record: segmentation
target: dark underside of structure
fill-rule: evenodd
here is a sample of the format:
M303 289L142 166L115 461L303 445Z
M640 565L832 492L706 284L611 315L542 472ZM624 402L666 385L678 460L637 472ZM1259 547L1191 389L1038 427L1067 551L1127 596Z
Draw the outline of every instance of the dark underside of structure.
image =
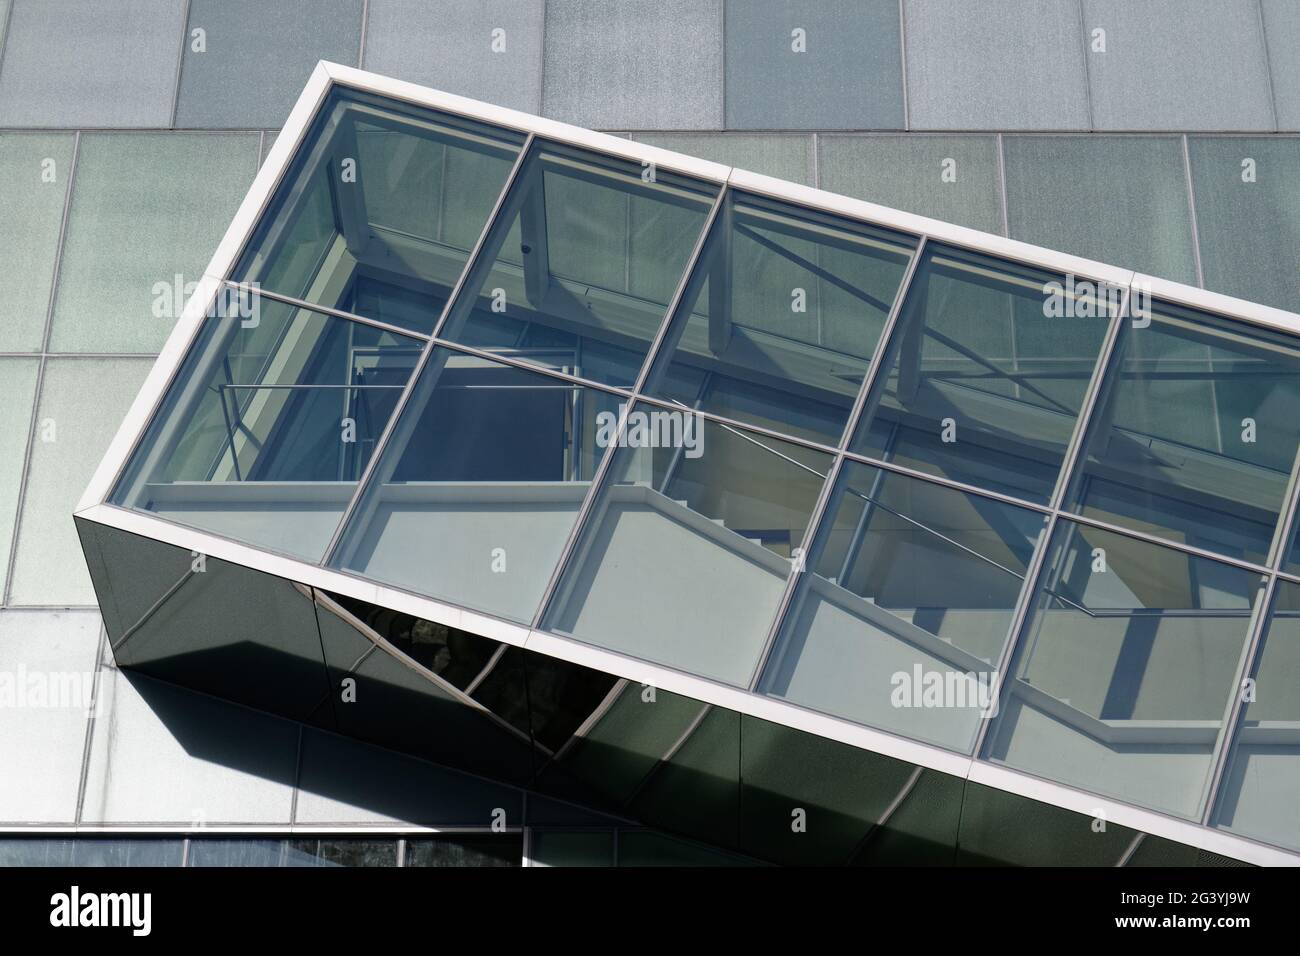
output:
M80 518L77 523L116 661L121 668L413 756L518 789L532 799L570 807L573 821L586 826L644 827L690 841L695 862L814 865L1091 864L1229 866L1235 861L1113 824L1099 832L1095 819L932 770L367 603L326 592ZM481 808L467 811L466 825L490 826L499 820L501 802L485 792Z

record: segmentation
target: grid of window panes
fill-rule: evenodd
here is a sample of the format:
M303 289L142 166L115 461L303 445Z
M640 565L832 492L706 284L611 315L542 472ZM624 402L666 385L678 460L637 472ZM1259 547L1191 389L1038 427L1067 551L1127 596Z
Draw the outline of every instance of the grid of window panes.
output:
M714 867L763 865L757 861L643 828L529 828L526 832L478 833L444 833L398 837L377 834L286 837L274 834L254 836L234 834L187 837L133 834L67 837L0 835L0 867L125 867L384 868L486 868L579 866L592 867L665 865Z
M1298 659L1285 648L1300 560L1288 536L1300 423L1300 339L1109 285L786 202L638 162L337 88L326 101L224 291L258 285L260 296L222 296L225 308L205 325L110 500L255 545L1147 808L1300 849L1300 821L1288 796L1300 778L1300 695L1259 666Z

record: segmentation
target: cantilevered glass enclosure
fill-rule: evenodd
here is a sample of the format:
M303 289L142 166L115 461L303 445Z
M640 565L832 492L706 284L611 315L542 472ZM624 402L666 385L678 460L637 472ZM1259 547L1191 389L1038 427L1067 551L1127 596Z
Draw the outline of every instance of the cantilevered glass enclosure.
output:
M1109 820L1244 860L1300 862L1300 830L1289 798L1300 775L1300 714L1289 686L1300 580L1294 529L1300 420L1300 316L324 63L313 78L77 514L120 661L259 706L275 707L275 682L240 677L246 667L311 683L286 696L296 717L428 755L430 734L458 733L480 751L475 770L518 782L561 760L600 721L566 718L556 740L510 708L528 694L561 693L538 669L582 665L581 713L616 721L642 683L674 696L660 736L732 739L748 719L1075 810L1102 806ZM273 642L242 618L168 645L189 594L209 608L244 589L286 628ZM372 638L351 602L413 616L462 636ZM388 686L381 710L320 709L342 675L357 672ZM167 544L165 579L133 591L129 575L150 564L148 540ZM535 669L516 677L502 662L527 651ZM650 798L633 787L615 802L624 809Z

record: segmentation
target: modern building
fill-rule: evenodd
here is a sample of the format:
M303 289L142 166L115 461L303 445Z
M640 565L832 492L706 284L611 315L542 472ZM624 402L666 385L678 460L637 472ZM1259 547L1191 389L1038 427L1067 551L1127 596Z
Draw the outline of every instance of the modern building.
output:
M14 291L0 382L16 412L13 532L1 610L0 756L20 772L0 786L0 857L13 862L480 865L524 863L1290 865L1300 861L1294 638L1300 587L1296 523L1300 341L1295 87L1283 51L1300 42L1300 14L1281 4L1219 1L1177 18L1172 3L951 4L573 3L478 5L400 3L39 5L12 0L0 66L0 160L12 171ZM129 30L135 43L171 41L170 75L125 76L120 50L91 61L97 82L130 86L134 100L76 88L52 64ZM256 144L252 186L226 160ZM25 131L60 118L80 132Z

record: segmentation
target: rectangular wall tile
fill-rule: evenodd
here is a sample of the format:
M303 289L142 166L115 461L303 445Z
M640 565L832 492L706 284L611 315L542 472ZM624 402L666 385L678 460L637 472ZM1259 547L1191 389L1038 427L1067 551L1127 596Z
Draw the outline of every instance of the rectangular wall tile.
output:
M38 358L0 358L0 600L4 594L23 471L39 362Z
M1270 138L1248 137L1190 137L1189 148L1204 277L1207 288L1292 311L1300 311L1300 139L1292 137Z
M299 725L137 675L107 668L101 672L100 701L91 744L82 817L85 823L262 824L288 825L290 819Z
M1011 237L1190 284L1197 284L1190 209L1180 137L1106 136L1008 136L1004 138L1008 216Z
M1300 72L1295 67L1300 61L1300 5L1293 0L1261 0L1265 32L1265 43L1269 63L1278 130L1300 131Z
M725 0L726 83L725 125L733 129L899 129L903 128L902 69L898 2L889 0Z
M0 74L0 126L27 126L164 127L170 124L177 63L182 37L183 5L170 0L42 0L13 4Z
M1240 130L1263 131L1274 129L1267 72L1259 22L1258 0L1147 0L1139 4L1128 0L1083 0L1084 27L1088 36L1088 59L1093 118L1098 130ZM1105 53L1092 48L1098 42L1097 30L1105 30Z
M904 6L906 67L910 128L921 130L1077 130L1089 128L1086 78L1077 0L906 0Z
M100 618L96 611L6 611L0 611L0 673L16 695L0 711L0 823L72 823L75 819L87 721L101 630Z
M71 171L74 137L72 133L0 133L0 204L5 224L0 229L0 339L0 352L41 350L68 180Z
M617 4L592 0L549 0L546 5L543 111L549 117L596 129L653 130L720 129L723 122L722 84L723 80L722 22L721 0L621 0Z
M72 519L72 512L152 364L148 359L51 358L47 363L42 384L22 512L17 536L15 565L10 587L11 605L92 605L96 601Z
M363 0L314 0L310 3L267 3L262 0L191 0L177 105L176 126L180 128L268 128L281 126L317 63L321 59L353 66L359 62ZM201 30L204 50L195 50L194 31Z
M638 141L720 163L800 183L812 185L811 136L795 134L701 133L646 133L633 136Z
M163 133L90 133L82 135L55 304L50 349L57 352L159 352L178 315L171 290L179 273L185 283L197 282L257 171L259 135L255 134Z
M545 3L541 0L478 0L470 5L458 0L370 0L365 38L365 69L534 114L541 109L542 45Z
M991 232L1002 233L1002 220L996 137L990 136L874 135L862 136L826 136L819 137L819 181L821 188L903 210Z

